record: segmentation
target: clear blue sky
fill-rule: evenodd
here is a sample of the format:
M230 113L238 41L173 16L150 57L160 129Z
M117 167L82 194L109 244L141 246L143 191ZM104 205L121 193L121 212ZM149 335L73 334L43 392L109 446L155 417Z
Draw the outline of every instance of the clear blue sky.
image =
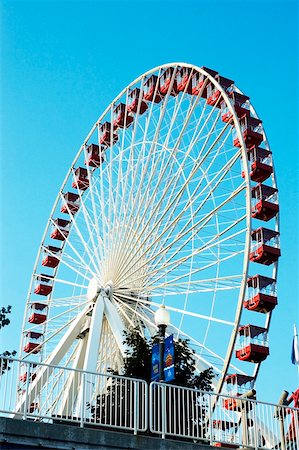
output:
M0 350L18 348L25 302L32 269L44 228L57 193L70 163L92 125L109 102L130 82L139 75L157 65L174 61L183 61L212 68L231 79L249 96L264 124L273 153L280 192L282 257L280 261L278 287L279 304L274 312L270 335L270 357L263 363L257 385L258 399L276 402L283 388L292 392L298 385L297 371L290 361L293 323L298 321L298 229L298 43L298 4L294 1L188 1L17 1L1 1L1 274L1 304L13 306L11 326L2 330Z

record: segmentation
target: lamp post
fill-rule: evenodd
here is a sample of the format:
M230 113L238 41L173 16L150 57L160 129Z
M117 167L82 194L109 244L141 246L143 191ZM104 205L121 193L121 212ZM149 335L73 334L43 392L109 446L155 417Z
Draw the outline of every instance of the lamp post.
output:
M165 332L168 325L170 321L170 316L168 312L165 308L165 305L161 305L157 311L155 313L154 319L159 331L159 381L164 381L163 361L164 349Z

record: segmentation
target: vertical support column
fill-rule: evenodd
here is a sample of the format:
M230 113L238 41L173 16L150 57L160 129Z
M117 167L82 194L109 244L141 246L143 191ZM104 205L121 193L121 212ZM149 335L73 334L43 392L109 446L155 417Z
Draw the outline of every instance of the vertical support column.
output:
M25 397L24 408L23 419L26 420L27 418L28 409L29 397L29 387L30 379L31 367L31 363L28 363L28 365L26 374L26 378Z

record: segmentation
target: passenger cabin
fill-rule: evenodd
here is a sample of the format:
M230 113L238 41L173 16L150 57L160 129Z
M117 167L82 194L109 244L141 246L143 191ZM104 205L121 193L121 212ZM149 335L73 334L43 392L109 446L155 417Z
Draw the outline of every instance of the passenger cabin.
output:
M30 314L28 320L29 323L40 324L44 323L46 321L47 317L47 312L48 306L45 304L35 302L30 305Z
M29 368L28 364L22 363L20 365L20 373L19 380L22 382L26 382L28 374L28 368ZM33 368L36 368L36 364L30 364L29 379L30 383L32 380L33 382L36 377L36 373L34 371L33 373L31 372Z
M159 103L162 99L162 97L160 93L160 84L157 76L155 75L151 75L150 77L145 80L143 87L143 98L147 101L154 101L155 103Z
M34 290L34 293L38 295L47 296L52 292L53 286L53 276L45 274L41 274L36 276L36 282Z
M119 128L126 128L132 123L134 119L132 115L128 114L126 104L122 103L118 103L120 104L116 105L113 111L113 125L114 129Z
M267 150L257 146L253 146L247 150L247 154L249 162L250 177L252 181L258 182L262 182L269 178L273 172L272 159L272 154L270 150ZM242 177L245 178L244 172L242 172Z
M238 331L239 335L238 343L237 348L235 353L236 357L240 360L249 362L258 363L266 359L269 354L269 350L267 334L267 329L253 325L248 324L248 325L240 327Z
M191 81L192 87L192 95L198 95L201 91L201 97L205 98L206 100L207 96L207 84L210 84L207 80L206 86L202 89L207 78L204 74L197 72L195 72L193 76ZM217 72L211 69L207 68L203 66L202 69L214 77L218 74Z
M210 82L207 86L207 104L212 106L216 106L217 108L221 108L221 103L219 100L221 96L221 91L213 84L215 83ZM213 78L221 85L221 86L225 91L227 93L231 93L233 90L234 81L223 77L218 74Z
M43 255L42 264L43 266L48 267L54 268L58 266L60 259L57 257L60 257L62 249L58 247L52 246L48 246L44 248Z
M57 240L63 241L68 238L70 227L70 221L58 218L53 221L54 222L53 226L53 230L51 234L51 238Z
M170 88L170 92L169 92L171 96L176 96L179 92L177 88L176 74L177 70L178 69L171 67L166 68L159 78L160 88L160 95L165 96L168 92Z
M192 73L194 73L192 69L192 68L187 67L183 67L177 71L177 90L180 92L185 92L189 94L192 94Z
M85 161L85 165L90 165L88 166L93 167L97 168L103 163L104 159L104 153L105 149L103 148L100 149L99 145L94 144L90 144L87 148L86 150L87 156L87 160Z
M278 189L268 186L267 186L260 183L253 187L251 192L252 192L253 205L252 208L252 217L266 222L275 217L279 210L278 199L277 195Z
M249 257L250 261L259 263L265 265L269 265L277 261L281 254L280 249L279 232L261 227L252 232L252 246Z
M137 112L141 115L145 113L145 112L148 108L147 103L143 100L143 96L140 89L139 88L135 88L129 93L128 98L128 112L134 113L138 113Z
M226 394L232 397L238 397L244 395L248 391L253 389L254 385L254 379L253 377L241 374L231 374L226 377L224 388L225 394ZM241 406L240 402L236 399L228 398L223 398L223 407L228 410L233 411L241 411Z
M245 115L250 115L250 108L249 97L246 96L238 93L234 91L233 91L229 93L229 96L237 116L239 118L243 117ZM221 109L222 113L221 117L223 122L229 122L232 120L233 116L227 105L224 99L221 103Z
M226 420L220 419L212 421L212 426L213 442L214 440L213 446L216 447L234 448L238 448L239 446L235 444L228 444L225 442L234 442L235 432L238 426L238 422L233 422L226 418Z
M72 185L73 188L85 191L89 186L88 172L86 168L82 167L78 167L75 171L74 178Z
M111 124L110 122L104 122L103 124L99 124L99 140L100 144L105 146L106 148L109 147L114 144L118 141L118 136L116 132L112 129Z
M244 140L245 144L247 148L251 148L253 145L258 146L262 143L263 139L263 135L262 122L260 119L249 116L245 114L240 120L241 130ZM233 145L236 147L241 147L241 144L236 132L235 127L233 130Z
M74 193L70 192L66 192L68 193L63 194L63 199L60 211L67 214L72 214L72 215L76 214L80 207L79 198L80 198L79 194Z
M25 353L29 353L36 354L40 352L41 348L42 341L43 335L42 333L30 331L26 333L26 337L25 344L23 350Z
M256 275L247 279L247 285L248 289L247 294L247 298L244 302L244 308L249 309L247 310L263 313L267 313L273 310L277 304L276 284L276 280L274 279L259 275Z

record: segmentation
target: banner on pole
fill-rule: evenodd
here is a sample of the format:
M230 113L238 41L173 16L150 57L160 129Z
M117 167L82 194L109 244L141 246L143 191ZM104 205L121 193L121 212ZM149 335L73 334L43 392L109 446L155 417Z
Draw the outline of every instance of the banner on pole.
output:
M174 379L174 348L173 335L169 335L165 340L164 351L163 365L164 375L164 381L166 382L170 381Z
M159 381L159 344L154 344L152 348L152 352L151 369L151 381Z

